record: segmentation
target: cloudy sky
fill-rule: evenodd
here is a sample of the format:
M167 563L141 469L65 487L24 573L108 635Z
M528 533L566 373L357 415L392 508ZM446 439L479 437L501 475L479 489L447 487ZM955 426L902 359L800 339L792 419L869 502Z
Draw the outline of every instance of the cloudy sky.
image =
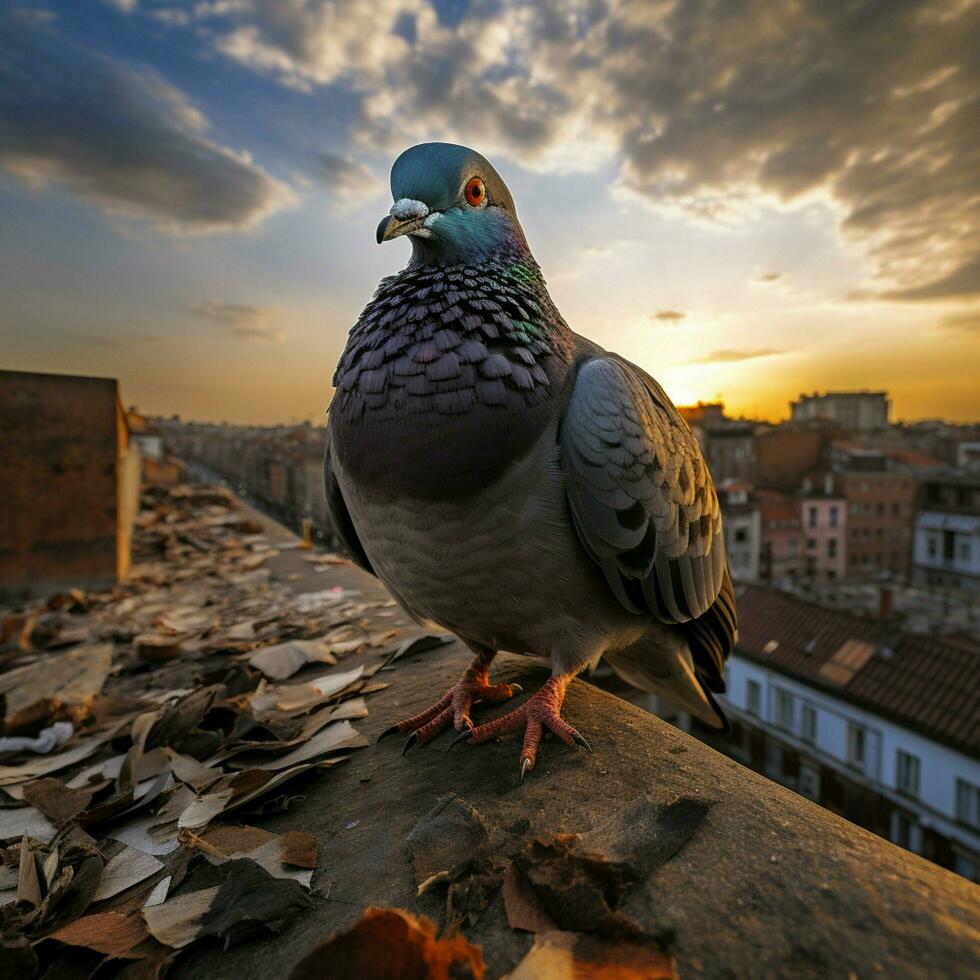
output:
M390 204L386 174L395 155L414 141L445 140L470 144L492 159L512 189L528 239L570 326L648 368L678 402L722 397L733 411L779 419L800 390L860 387L888 388L898 418L980 419L980 62L976 50L980 5L972 0L703 0L669 2L498 0L201 0L41 0L0 10L0 367L117 376L125 399L150 412L232 421L320 420L330 396L329 378L346 333L380 277L405 264L409 244L375 245L373 229Z

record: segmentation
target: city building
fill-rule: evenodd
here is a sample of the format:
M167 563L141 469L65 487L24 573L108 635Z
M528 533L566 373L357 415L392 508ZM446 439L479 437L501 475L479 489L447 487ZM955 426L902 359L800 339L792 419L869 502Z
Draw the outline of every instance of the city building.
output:
M801 394L798 401L790 403L791 421L800 422L819 419L830 420L849 430L866 431L888 427L889 421L890 403L887 398L887 392L854 391Z
M730 572L734 581L752 582L759 578L760 541L760 511L753 497L751 484L738 481L730 481L716 487L722 512L726 551Z
M43 594L71 587L90 589L110 586L126 576L130 562L132 528L139 502L140 464L139 448L131 443L115 379L8 371L0 371L0 430L4 434L0 468L0 594L15 597Z
M728 667L728 690L723 702L733 722L734 734L727 739L693 721L692 730L716 748L860 825L976 882L980 880L980 674L976 667L980 653L977 645L900 632L891 624L834 611L773 590L750 586L738 589L739 641Z
M920 508L915 524L913 581L917 584L980 593L980 472L930 477L923 482L920 495Z
M838 425L823 419L804 423L788 423L756 430L754 452L756 476L755 485L790 493L798 491L807 475L826 466L830 446L834 440L846 438L847 432Z
M869 578L905 581L910 572L913 516L917 489L917 474L913 468L896 463L886 452L848 443L834 443L831 450L835 492L847 500L847 577L852 578Z
M980 441L965 441L957 444L957 458L956 463L958 469L964 472L975 473L980 473Z
M696 405L679 407L679 411L685 419L698 440L708 466L716 485L729 480L753 482L755 478L755 434L758 424L744 419L732 419L725 416L723 403L706 403L700 402Z
M799 500L793 496L774 490L760 488L754 491L760 514L760 549L759 578L772 582L779 582L797 579L804 571L804 541Z
M828 581L845 578L847 571L847 503L844 497L834 492L834 478L832 473L826 472L805 479L803 487L799 494L802 530L804 538L804 556L802 572L807 578L817 581Z
M327 510L323 481L324 428L306 424L291 426L241 426L181 422L177 419L158 422L167 446L184 459L224 479L236 490L247 494L266 511L298 530L307 522L321 538L331 539L332 530Z

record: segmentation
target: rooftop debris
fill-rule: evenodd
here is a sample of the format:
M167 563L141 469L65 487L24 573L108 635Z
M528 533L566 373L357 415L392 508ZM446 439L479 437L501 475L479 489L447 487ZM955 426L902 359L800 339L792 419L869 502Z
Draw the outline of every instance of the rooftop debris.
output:
M533 946L526 956L503 980L577 980L586 976L592 980L677 980L678 976L673 957L647 942L625 939L612 940L562 931L549 931L537 935Z
M338 587L297 595L268 568L280 549L221 487L180 485L146 490L138 519L131 579L112 591L90 595L75 589L25 607L0 610L0 973L28 977L44 974L160 976L181 949L209 935L230 943L279 931L309 907L319 845L308 832L274 834L246 822L290 803L284 784L321 777L368 741L351 722L368 715L366 696L387 686L371 679L397 657L439 641L376 625L390 605ZM337 556L306 556L329 567Z
M398 978L402 980L482 980L485 974L482 953L479 947L471 945L459 932L437 939L435 923L426 918L417 918L404 910L368 908L353 929L336 935L305 957L292 972L290 980L319 980L328 975L334 980L364 980L368 978Z

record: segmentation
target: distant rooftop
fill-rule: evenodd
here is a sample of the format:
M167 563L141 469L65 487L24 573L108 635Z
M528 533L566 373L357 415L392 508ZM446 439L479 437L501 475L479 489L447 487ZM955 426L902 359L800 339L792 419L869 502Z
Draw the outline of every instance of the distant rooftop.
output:
M974 757L980 757L980 645L902 632L892 623L865 619L811 603L785 593L756 586L747 586L738 591L739 625L738 651L756 661L912 729Z

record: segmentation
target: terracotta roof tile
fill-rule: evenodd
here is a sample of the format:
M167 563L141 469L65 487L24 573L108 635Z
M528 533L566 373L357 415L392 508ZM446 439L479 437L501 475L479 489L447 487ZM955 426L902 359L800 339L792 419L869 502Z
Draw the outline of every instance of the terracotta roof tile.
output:
M789 594L749 585L739 591L739 651L754 659L976 757L980 757L980 646L902 632L891 623L863 619L847 613L818 606Z

